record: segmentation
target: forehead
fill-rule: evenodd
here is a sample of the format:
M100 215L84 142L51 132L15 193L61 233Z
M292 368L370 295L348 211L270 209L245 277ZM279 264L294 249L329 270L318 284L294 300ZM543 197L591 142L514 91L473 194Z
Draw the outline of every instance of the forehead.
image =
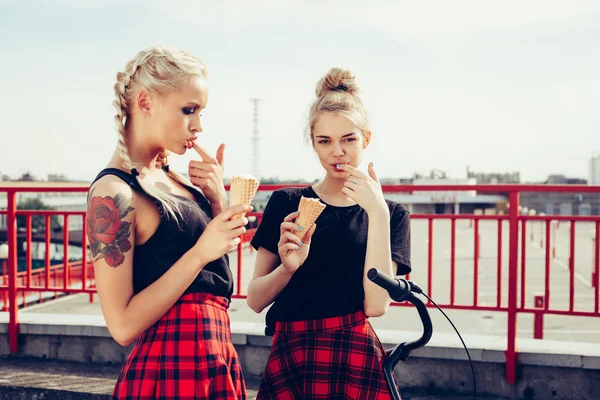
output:
M323 112L317 118L312 129L313 136L327 136L333 138L341 137L350 133L358 133L360 132L357 126L345 116L339 113L327 112Z
M207 83L205 78L196 78L191 81L183 83L180 85L179 89L172 93L171 98L179 102L189 102L200 103L203 107L206 105L208 98L208 88Z

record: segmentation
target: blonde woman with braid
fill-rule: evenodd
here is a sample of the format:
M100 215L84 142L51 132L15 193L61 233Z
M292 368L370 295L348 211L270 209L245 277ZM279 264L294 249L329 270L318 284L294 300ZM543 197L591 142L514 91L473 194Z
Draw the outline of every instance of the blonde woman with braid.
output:
M228 313L233 284L227 253L238 244L247 224L247 218L230 219L234 214L252 211L250 206L238 206L226 209L223 176L224 144L213 158L195 142L202 129L200 114L208 100L207 69L201 61L185 52L165 47L152 47L138 53L118 75L114 88L118 145L106 169L100 172L90 188L86 224L93 260L97 288L105 321L113 338L124 347L138 340L125 363L114 388L113 399L189 399L200 398L223 399L246 399L246 390L238 356L232 344ZM170 153L181 155L193 147L203 160L189 162L190 182L169 168L166 155Z

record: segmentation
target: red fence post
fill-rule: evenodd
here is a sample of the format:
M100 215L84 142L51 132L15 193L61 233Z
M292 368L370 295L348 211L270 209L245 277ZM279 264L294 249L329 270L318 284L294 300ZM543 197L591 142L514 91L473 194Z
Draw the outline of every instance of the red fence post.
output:
M241 295L242 289L242 272L243 246L243 242L242 240L238 243L237 252L237 263L238 261L237 272L238 276L237 277L237 295Z
M556 224L553 224L552 227L553 227L552 232L552 259L556 258L556 247L557 233L558 223L561 221L556 221Z
M64 234L63 243L63 288L67 290L70 286L69 256L69 214L64 214L63 217L63 236Z
M474 284L473 289L474 293L473 300L473 305L474 307L478 306L479 302L479 275L480 243L479 224L479 220L475 220L474 224L474 278L473 282Z
M596 274L597 274L596 267L597 263L596 261L597 257L596 240L596 235L595 235L591 238L592 240L592 245L594 250L592 256L592 265L591 282L591 286L592 288L596 288L597 283Z
M9 249L8 260L8 268L9 316L9 341L10 353L14 354L18 352L18 339L19 331L18 314L17 291L17 274L18 270L17 265L18 261L17 254L17 228L16 213L17 209L16 204L16 191L7 191L7 237Z
M594 301L594 312L598 313L600 310L600 222L596 220L595 227L595 232L594 239L595 243L594 248L594 269L595 273L593 275Z
M513 385L516 381L516 366L517 358L516 345L517 323L517 296L518 274L519 226L519 202L520 196L518 191L511 191L509 194L510 207L509 212L509 265L508 288L507 337L506 362L506 375L507 383Z
M534 339L543 339L543 327L544 315L543 311L545 307L544 295L540 293L534 293L534 307L537 311L534 314Z
M7 271L7 262L6 258L8 257L8 246L6 245L2 245L7 247L5 248L6 252L0 260L2 264L3 284L3 285L7 285L8 280ZM3 290L3 304L2 311L4 312L8 310L8 292L5 288L5 290Z

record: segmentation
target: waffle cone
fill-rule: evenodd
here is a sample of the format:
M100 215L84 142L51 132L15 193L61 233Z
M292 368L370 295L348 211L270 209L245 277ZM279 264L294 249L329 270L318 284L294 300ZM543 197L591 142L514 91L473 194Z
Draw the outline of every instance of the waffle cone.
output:
M259 181L253 178L237 177L235 176L231 178L230 189L229 207L237 205L250 205L257 190L260 183ZM232 219L244 217L245 213L233 215Z
M295 234L302 240L306 234L311 228L321 213L325 209L326 205L320 202L319 199L313 198L307 198L303 196L300 201L299 207L298 209L299 215L295 222L298 225L303 229L300 231L294 231ZM288 252L287 255L291 254L291 252Z

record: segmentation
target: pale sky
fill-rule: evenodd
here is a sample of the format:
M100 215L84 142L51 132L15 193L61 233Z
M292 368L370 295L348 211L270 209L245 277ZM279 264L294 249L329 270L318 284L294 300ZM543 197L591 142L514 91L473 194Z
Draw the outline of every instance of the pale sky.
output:
M486 172L520 172L524 181L544 180L549 173L588 178L588 160L600 147L600 1L529 0L345 1L310 0L190 1L52 1L0 0L0 150L0 172L14 177L28 171L45 180L48 173L63 173L72 178L90 180L107 164L116 143L112 88L116 74L140 50L154 43L168 44L191 52L208 64L210 92L208 108L203 112L203 131L199 143L213 153L221 142L227 143L225 175L251 173L252 98L260 98L260 167L263 176L278 176L281 180L320 178L322 171L314 154L303 142L303 133L316 82L332 66L350 67L361 86L375 136L364 162L373 161L381 177L408 177L437 168L456 178L464 178L467 164L472 170ZM184 172L193 154L171 159L172 167Z

